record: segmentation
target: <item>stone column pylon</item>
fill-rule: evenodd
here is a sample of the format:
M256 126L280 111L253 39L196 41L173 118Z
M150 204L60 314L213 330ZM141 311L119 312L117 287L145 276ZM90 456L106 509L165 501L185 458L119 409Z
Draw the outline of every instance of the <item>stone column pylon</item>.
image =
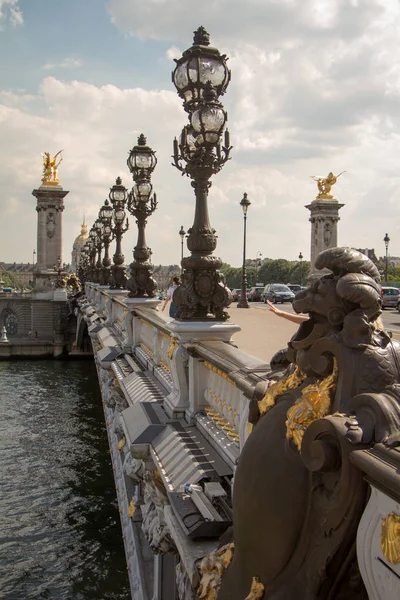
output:
M63 199L69 192L64 190L60 185L43 185L32 191L32 195L37 198L37 204L36 209L38 214L37 229L37 261L34 275L35 287L38 291L43 291L47 289L46 280L48 281L49 277L54 277L54 265L57 265L57 260L62 257L62 213L64 209L64 204Z
M321 276L324 273L315 269L315 260L317 255L324 250L338 245L337 234L337 224L340 219L339 214L339 210L345 205L339 203L334 197L323 199L317 197L313 202L305 207L310 211L311 233L311 265L309 277Z

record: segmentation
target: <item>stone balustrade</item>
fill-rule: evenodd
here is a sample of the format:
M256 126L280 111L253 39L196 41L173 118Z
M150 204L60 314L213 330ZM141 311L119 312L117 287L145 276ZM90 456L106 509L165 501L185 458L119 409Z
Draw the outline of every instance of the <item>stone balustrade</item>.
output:
M193 544L177 518L172 515L171 498L178 493L184 483L197 483L207 471L213 481L220 474L230 503L230 488L240 451L247 437L248 406L256 384L265 379L270 365L241 351L230 340L239 327L228 323L177 322L158 310L158 300L128 299L127 293L88 283L85 290L85 297L79 301L77 347L86 326L91 339L101 388L114 471L118 477L117 489L133 598L136 594L146 600L151 598L143 583L143 568L149 569L148 551L140 555L144 535L155 555L153 575L156 579L169 569L175 578L175 562L168 558L171 553L181 555L178 582L179 589L186 581L187 597L192 593L189 580L194 586L197 560L217 545L217 537ZM171 461L164 449L169 443L177 457ZM161 494L155 473L159 473L163 490ZM137 587L140 580L142 588L139 594Z

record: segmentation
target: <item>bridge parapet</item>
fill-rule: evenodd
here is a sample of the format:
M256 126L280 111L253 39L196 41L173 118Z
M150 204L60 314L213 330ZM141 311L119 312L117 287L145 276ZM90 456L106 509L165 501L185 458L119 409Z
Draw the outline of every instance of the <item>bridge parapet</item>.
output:
M197 561L218 545L218 537L232 522L231 484L240 452L247 437L248 406L256 385L264 380L269 370L269 364L240 350L231 343L232 335L241 328L231 323L178 322L155 310L157 302L132 301L121 290L117 295L107 288L93 284L86 284L86 297L79 301L78 329L87 326L92 343L101 389L115 475L133 597L152 598L152 585L142 572L151 570L155 589L169 568L174 579L176 562L180 560L178 586L186 582L188 598L192 587L198 585ZM208 498L204 492L194 491L189 496L183 487L210 484ZM154 569L149 568L149 562L154 552ZM169 594L153 598L170 598ZM216 510L215 497L220 504Z

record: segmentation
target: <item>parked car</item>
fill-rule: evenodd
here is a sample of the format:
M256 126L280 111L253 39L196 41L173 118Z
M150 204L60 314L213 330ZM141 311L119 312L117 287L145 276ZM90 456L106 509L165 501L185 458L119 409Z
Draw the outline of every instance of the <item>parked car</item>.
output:
M400 294L399 289L394 287L382 287L382 309L389 308L397 308Z
M249 292L248 295L248 300L254 302L262 301L261 300L261 296L264 290L264 286L260 287L252 287Z
M298 284L287 284L287 287L295 294L296 294L300 291L304 289L303 287Z
M241 289L232 289L231 292L232 296L232 300L234 301L238 301L240 297L241 291Z
M269 284L266 285L262 294L262 298L265 303L269 300L273 303L277 303L292 302L295 296L295 295L289 288L289 287L283 284Z

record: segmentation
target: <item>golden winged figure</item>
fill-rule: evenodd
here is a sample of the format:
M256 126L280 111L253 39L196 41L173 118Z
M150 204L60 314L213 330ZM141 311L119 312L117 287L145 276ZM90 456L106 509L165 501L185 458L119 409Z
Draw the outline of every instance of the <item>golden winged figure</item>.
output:
M58 176L58 167L63 159L61 154L64 150L61 150L55 154L53 158L51 158L50 153L46 152L42 153L43 159L43 170L42 185L58 185L59 181ZM61 155L58 161L57 163L57 156Z
M332 186L336 183L338 178L347 171L343 171L337 175L334 175L331 171L326 177L314 176L309 176L317 182L318 190L319 192L316 199L333 199L333 197L330 193Z

